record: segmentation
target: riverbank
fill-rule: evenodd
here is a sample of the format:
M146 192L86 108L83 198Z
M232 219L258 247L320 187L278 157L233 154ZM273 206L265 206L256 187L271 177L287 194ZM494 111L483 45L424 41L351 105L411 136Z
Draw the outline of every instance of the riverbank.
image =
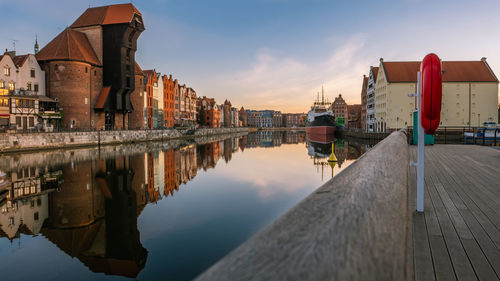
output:
M248 130L249 132L266 131L305 131L305 127L277 127L261 128L249 127Z
M372 132L356 131L348 129L344 129L342 132L342 136L351 138L367 140L374 140L379 141L384 139L392 133L390 132Z
M162 141L190 138L196 138L238 133L248 133L248 128L201 128L193 132L187 131L180 131L175 129L155 130L135 130L113 131L72 132L46 133L0 134L0 154L17 152L27 152L31 151L98 146L115 145L145 142L164 142Z

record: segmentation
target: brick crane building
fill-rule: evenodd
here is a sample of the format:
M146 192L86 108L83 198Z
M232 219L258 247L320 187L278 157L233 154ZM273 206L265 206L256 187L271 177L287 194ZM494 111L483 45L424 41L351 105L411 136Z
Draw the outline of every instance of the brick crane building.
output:
M141 14L131 3L89 8L71 25L45 46L36 56L46 74L47 93L49 97L58 99L64 113L63 126L67 128L100 129L119 129L128 128L128 118L133 109L130 96L135 89L135 52L137 48L137 39L145 29Z

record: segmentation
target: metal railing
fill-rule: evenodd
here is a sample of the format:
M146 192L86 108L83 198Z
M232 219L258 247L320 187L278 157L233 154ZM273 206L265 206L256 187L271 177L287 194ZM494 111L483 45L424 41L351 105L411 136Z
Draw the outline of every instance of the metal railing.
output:
M449 126L444 127L439 127L436 132L434 136L434 142L437 144L470 144L485 145L496 146L500 145L500 128L480 127L471 127ZM408 126L408 138L410 144L413 144L412 140L413 138L413 126Z

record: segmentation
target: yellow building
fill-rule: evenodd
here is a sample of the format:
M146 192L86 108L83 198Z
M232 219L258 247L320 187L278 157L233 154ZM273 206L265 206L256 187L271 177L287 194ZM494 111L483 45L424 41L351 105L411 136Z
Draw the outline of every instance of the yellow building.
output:
M484 122L489 121L498 122L497 106L498 102L498 80L486 61L486 57L478 61L442 61L443 77L443 93L440 126L478 126ZM417 97L408 97L408 94L416 93L417 73L420 68L420 62L407 61L403 62L386 62L381 59L377 77L375 95L375 130L379 132L413 125L413 112L417 106Z

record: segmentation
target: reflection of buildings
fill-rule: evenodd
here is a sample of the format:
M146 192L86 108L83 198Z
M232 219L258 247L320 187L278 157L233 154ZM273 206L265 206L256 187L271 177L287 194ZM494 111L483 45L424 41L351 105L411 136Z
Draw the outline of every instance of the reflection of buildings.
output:
M2 177L0 189L0 237L7 237L11 240L20 236L21 233L28 235L37 235L48 216L48 193L54 191L58 186L60 178L60 172L55 172L40 168L25 168L8 174L2 173Z
M194 144L181 148L107 159L100 159L69 163L57 170L45 168L30 168L4 174L0 173L0 179L8 188L0 188L0 237L17 238L20 234L35 235L40 233L68 255L77 259L92 271L135 278L144 267L149 252L141 244L137 223L138 217L148 202L156 202L164 197L171 196L184 184L196 177L198 169L208 170L215 167L222 157L228 162L238 150L244 150L253 139L256 146L266 145L277 146L287 143L295 143L301 139L300 135L282 132L256 134L200 145Z
M141 168L141 155L113 159L89 161L72 164L64 168L64 182L61 187L60 191L51 193L49 199L49 218L47 226L42 229L41 233L67 254L78 259L94 272L131 277L136 277L145 264L147 256L147 250L142 247L137 226L138 210L142 210L145 197L142 191L143 186L133 179L143 172L136 174L132 168Z

